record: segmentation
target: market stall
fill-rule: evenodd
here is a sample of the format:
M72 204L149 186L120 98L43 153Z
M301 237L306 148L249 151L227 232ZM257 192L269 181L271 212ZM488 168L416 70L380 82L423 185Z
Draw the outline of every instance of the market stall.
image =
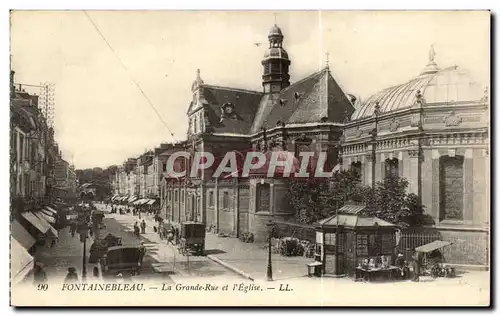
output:
M329 275L347 275L354 276L361 269L369 274L374 271L395 270L394 266L396 241L395 234L398 227L376 217L367 217L358 214L365 208L360 205L347 205L338 210L337 214L320 221L316 225L316 256L322 264L322 273Z

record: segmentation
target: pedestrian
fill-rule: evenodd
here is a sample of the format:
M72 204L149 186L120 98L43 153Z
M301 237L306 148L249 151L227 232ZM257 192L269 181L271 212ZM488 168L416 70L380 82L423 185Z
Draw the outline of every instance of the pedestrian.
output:
M143 241L142 243L141 241L140 252L140 262L142 267L143 264L143 260L145 256L146 252L146 248Z
M64 284L70 284L79 283L78 274L77 276L76 270L74 267L70 267L69 269L68 267L68 272L64 280Z
M138 222L135 222L134 227L134 232L137 237L139 237L140 231L139 227Z
M72 237L74 237L76 232L77 226L76 222L73 221L71 224L71 233Z
M144 220L142 220L141 225L141 233L144 234L145 234L146 230L146 224Z
M122 273L120 271L116 276L116 283L124 283L124 281L125 281Z
M41 263L36 263L35 265L34 272L34 276L33 283L36 285L43 284L47 284L48 278L47 280L47 275L44 269L43 268L43 264Z
M421 258L420 253L415 251L413 255L413 276L412 281L415 282L419 282L420 271L421 267Z
M163 239L163 226L161 222L160 221L158 225L158 229L157 231L159 235L160 239Z

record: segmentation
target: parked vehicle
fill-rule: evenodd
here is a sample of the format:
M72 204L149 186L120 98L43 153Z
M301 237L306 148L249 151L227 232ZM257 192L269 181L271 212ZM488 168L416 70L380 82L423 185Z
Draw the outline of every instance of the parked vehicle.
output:
M136 275L140 274L141 268L141 264L144 254L141 246L115 246L113 247L109 247L102 261L103 271L103 275L108 276L114 276L118 273L124 273L128 272L132 275Z
M185 222L181 224L180 234L179 237L180 237L179 252L184 255L190 253L194 253L197 255L203 255L205 246L205 236L206 232L205 228L205 224L196 222Z

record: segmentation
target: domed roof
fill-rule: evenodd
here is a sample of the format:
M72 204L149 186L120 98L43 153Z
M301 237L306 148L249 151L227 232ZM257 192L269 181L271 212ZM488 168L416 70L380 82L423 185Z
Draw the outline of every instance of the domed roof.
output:
M471 78L469 72L456 66L451 67L439 70L436 66L429 64L419 76L403 84L391 87L381 91L370 97L353 113L351 120L360 119L373 116L377 102L380 107L380 114L412 107L416 104L418 92L423 96L424 104L443 103L450 105L460 102L480 101L484 95L485 88Z
M289 60L289 57L287 52L281 47L271 47L265 52L264 56L264 60L274 58L279 58Z
M270 29L268 37L277 36L283 37L283 35L281 30L276 24Z

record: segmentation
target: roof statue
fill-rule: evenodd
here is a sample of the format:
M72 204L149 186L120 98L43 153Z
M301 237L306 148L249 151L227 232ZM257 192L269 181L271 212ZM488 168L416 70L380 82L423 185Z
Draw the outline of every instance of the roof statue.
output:
M433 44L432 44L430 48L429 55L429 60L430 62L434 62L434 60L436 53L434 49Z
M195 80L192 85L192 91L194 92L199 86L204 84L204 82L201 78L200 73L200 69L197 69L197 75Z

